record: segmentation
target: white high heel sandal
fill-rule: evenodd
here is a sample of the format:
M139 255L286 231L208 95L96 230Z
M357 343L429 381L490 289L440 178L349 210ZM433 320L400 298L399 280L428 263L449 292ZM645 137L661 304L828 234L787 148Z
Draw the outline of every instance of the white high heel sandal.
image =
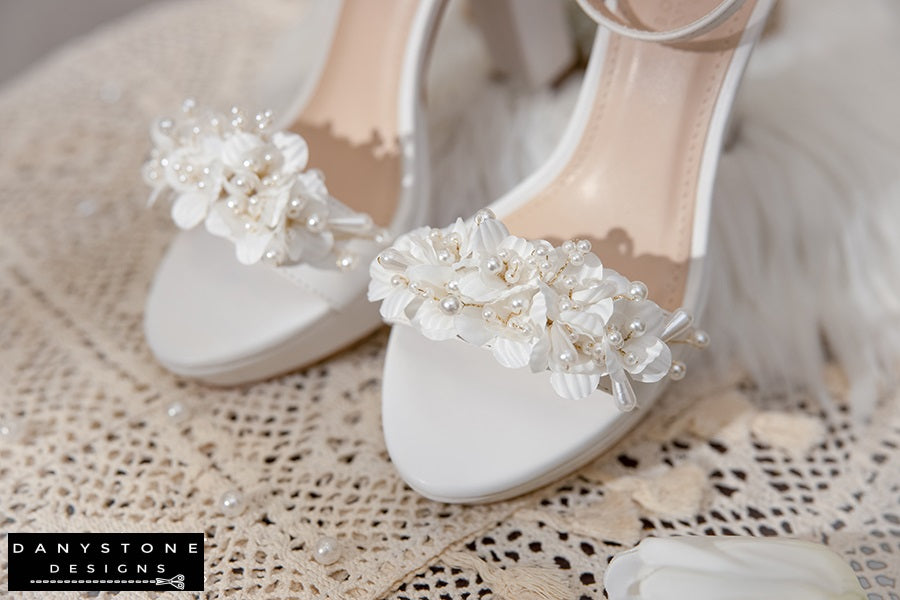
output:
M377 310L365 298L368 262L396 235L428 221L428 163L421 103L422 75L427 46L435 30L443 0L374 2L370 0L346 0L322 4L331 42L308 52L319 52L317 67L287 121L273 124L271 114L246 115L236 108L226 115L200 109L188 101L179 117L158 119L151 130L155 148L143 171L153 190L152 200L169 197L174 222L185 231L177 236L158 269L146 304L145 335L155 356L169 371L218 384L234 384L260 379L313 362L356 340L381 325Z
M380 301L385 320L412 326L394 328L388 345L383 388L383 429L391 458L403 478L421 494L440 501L474 503L505 499L545 485L589 461L622 437L652 405L666 375L680 380L686 368L671 355L687 345L702 347L709 343L705 333L693 329L686 308L699 313L704 297L704 261L713 181L733 99L752 48L760 34L773 0L679 0L662 4L654 0L619 0L615 13L599 1L580 0L583 9L600 24L575 113L556 152L540 170L472 220L441 229L420 228L399 239L372 262L369 298Z

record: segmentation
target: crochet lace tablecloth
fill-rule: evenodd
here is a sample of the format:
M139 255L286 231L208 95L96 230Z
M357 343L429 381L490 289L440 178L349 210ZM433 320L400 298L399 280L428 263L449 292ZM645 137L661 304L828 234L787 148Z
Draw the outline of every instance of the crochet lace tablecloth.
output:
M0 522L3 532L60 531L205 532L206 597L323 598L602 598L602 575L610 557L644 537L682 534L792 536L825 542L852 564L872 599L900 599L900 472L896 466L900 423L896 400L885 397L871 427L854 425L843 402L844 384L835 370L827 381L839 410L830 416L801 395L760 394L738 378L726 383L679 382L634 433L591 465L563 481L514 501L471 507L434 503L409 490L391 467L380 432L379 393L386 330L321 364L276 380L238 389L216 389L176 378L156 365L142 337L142 307L154 269L174 231L164 211L148 211L138 169L148 150L147 129L150 117L175 107L189 94L222 107L247 97L275 37L297 14L293 2L206 1L161 5L83 39L1 90L0 100L0 420L20 432L0 442ZM322 535L339 539L341 559L328 567L313 560L310 549ZM223 515L219 498L229 489L243 492L243 513ZM7 542L3 535L0 588L6 589ZM166 411L174 402L186 407L186 417L173 420ZM459 444L479 444L460 431ZM52 597L83 597L70 591Z

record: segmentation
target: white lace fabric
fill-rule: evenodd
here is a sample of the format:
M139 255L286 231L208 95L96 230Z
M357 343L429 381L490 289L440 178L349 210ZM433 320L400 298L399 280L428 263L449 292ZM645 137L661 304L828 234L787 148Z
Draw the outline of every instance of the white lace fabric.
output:
M294 13L296 5L275 1L255 3L208 1L165 4L87 38L0 91L0 388L0 423L19 423L21 438L0 443L0 522L2 531L204 531L207 587L201 598L491 598L598 598L607 557L647 535L701 534L787 535L825 542L841 554L861 577L872 600L897 599L900 565L900 478L895 462L900 439L899 403L888 397L868 430L853 424L845 411L827 417L814 405L761 395L738 381L711 386L695 378L677 383L643 424L602 458L564 481L514 501L471 508L429 502L406 488L389 463L380 432L379 391L385 336L384 331L314 368L242 389L217 389L177 379L156 365L144 343L141 322L146 289L173 231L165 211L147 211L139 170L148 153L146 122L188 94L225 106L240 100L272 37ZM313 560L310 549L322 535L338 538L343 556L327 568ZM235 517L222 514L217 501L230 488L243 491L245 510ZM829 383L837 405L844 409L845 384L836 374ZM189 416L174 422L165 412L173 401L186 406ZM0 542L0 563L6 563L6 540ZM80 598L85 594L70 591L53 597ZM42 594L13 593L10 597L43 598ZM156 597L148 592L128 594L135 599ZM192 597L190 592L169 592L173 598Z

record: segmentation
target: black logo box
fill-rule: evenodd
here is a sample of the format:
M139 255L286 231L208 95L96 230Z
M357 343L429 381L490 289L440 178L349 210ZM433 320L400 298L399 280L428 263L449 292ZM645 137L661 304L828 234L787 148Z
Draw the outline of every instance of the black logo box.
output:
M204 582L204 534L199 533L8 533L8 577L9 591L202 591Z

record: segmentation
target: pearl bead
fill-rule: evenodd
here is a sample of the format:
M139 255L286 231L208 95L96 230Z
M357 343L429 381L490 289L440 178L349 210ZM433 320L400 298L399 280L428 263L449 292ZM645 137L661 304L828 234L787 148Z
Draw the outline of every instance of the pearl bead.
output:
M693 334L692 342L696 347L700 348L704 348L708 346L710 342L709 335L705 331L701 330L696 330Z
M450 251L446 249L442 249L437 253L437 257L439 261L447 263L452 262L453 256Z
M590 240L583 239L578 241L576 245L576 249L583 254L587 253L591 251L592 246Z
M571 240L567 240L561 246L563 251L567 254L571 254L575 252L576 246L575 242Z
M356 255L348 253L347 254L343 254L338 257L336 263L340 270L346 271L351 269L355 266L357 259Z
M565 276L561 281L564 286L569 289L574 288L577 282L574 277L570 276Z
M462 304L458 297L450 295L443 298L439 304L441 310L448 315L455 315L459 313L462 308Z
M443 234L441 230L437 229L432 229L428 234L429 239L433 244L442 240L443 238Z
M637 407L637 400L636 395L632 387L627 381L621 382L614 380L612 384L612 390L615 403L618 409L623 412L628 412Z
M238 490L229 490L223 494L220 500L220 506L224 514L228 516L235 516L241 514L244 510L243 496Z
M511 301L511 306L514 310L518 311L523 309L525 306L525 301L521 298L516 298Z
M635 319L629 323L629 330L636 335L642 335L646 330L646 326L644 322L638 319Z
M496 316L495 310L485 307L482 312L482 318L487 321L493 320Z
M391 249L386 249L377 258L379 264L384 267L394 270L403 270L408 266L406 261L400 253Z
M10 442L17 441L23 434L23 428L18 420L15 419L11 419L0 424L0 443L5 441Z
M612 346L616 348L621 348L624 342L624 339L620 331L614 328L612 328L607 332L606 336L608 343Z
M545 257L547 256L549 252L548 248L547 248L543 246L539 246L534 252L535 255L539 257Z
M495 256L491 256L493 257L489 257L485 263L485 268L488 272L497 274L502 269L503 265L500 259Z
M324 230L325 223L321 216L317 214L311 214L307 219L306 223L306 227L311 231L316 232L320 232Z
M318 540L313 551L313 558L322 565L331 565L340 559L341 553L341 549L339 541L332 537L323 537Z
M454 292L458 292L459 290L459 282L456 280L450 280L446 285L446 287L449 291Z
M474 219L475 223L478 225L489 219L495 219L496 217L494 213L489 209L485 208L480 210L475 214Z
M642 300L647 298L648 292L647 286L643 282L635 281L630 284L628 292L629 297L635 300Z
M180 422L184 420L189 416L189 412L185 406L179 401L175 401L167 406L166 411L167 416L174 422Z
M624 364L628 367L635 367L638 363L638 359L637 355L633 352L628 352L623 359Z
M684 378L686 374L686 367L683 362L677 361L673 361L670 368L669 373L670 378L676 381L680 380Z
M405 286L409 281L403 276L399 274L396 274L391 277L390 282L393 287L398 287Z
M571 350L565 350L559 354L559 360L564 363L573 363L576 359L576 354Z
M459 233L453 233L448 235L446 239L449 244L459 247L461 243L461 239Z
M569 257L568 262L572 265L576 266L580 266L584 264L584 259L582 255L574 254Z

